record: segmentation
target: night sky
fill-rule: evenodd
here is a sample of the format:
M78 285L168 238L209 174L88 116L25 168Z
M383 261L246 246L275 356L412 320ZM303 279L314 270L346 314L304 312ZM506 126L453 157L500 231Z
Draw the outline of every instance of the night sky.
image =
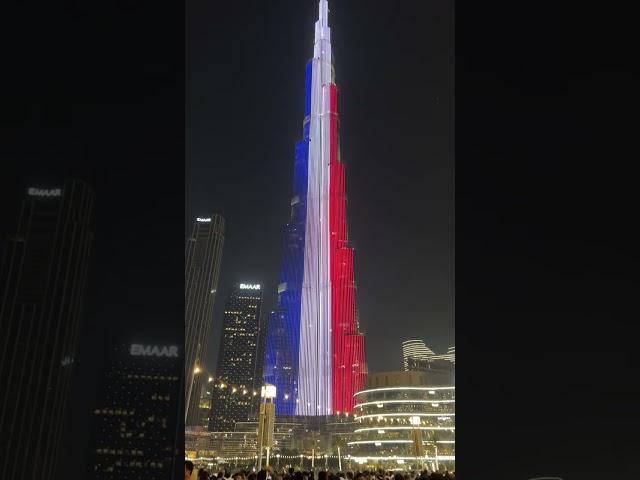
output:
M67 410L68 421L63 440L60 478L68 478L70 465L78 478L85 478L86 461L90 446L93 411L99 396L109 353L121 342L158 342L182 345L184 333L184 241L181 229L183 222L184 169L183 24L178 4L175 13L152 8L152 2L98 4L78 2L73 8L50 4L42 5L34 16L33 6L20 5L6 18L12 18L12 38L21 40L7 52L7 98L3 100L0 188L0 235L3 241L15 229L26 186L61 186L65 178L75 177L86 181L95 192L94 241L72 390ZM56 478L56 472L42 472L45 477Z
M456 1L455 6L455 174L457 383L456 422L457 469L464 478L513 480L553 474L566 479L638 478L638 357L640 278L638 223L637 114L639 107L635 17L620 9L582 3L579 9L556 2ZM13 232L25 186L56 183L69 176L85 178L96 190L95 249L61 470L56 478L83 477L92 417L108 347L133 335L184 342L184 241L193 217L220 212L228 220L221 289L214 322L218 335L224 297L235 280L265 284L265 315L275 302L281 253L280 236L289 212L294 143L301 136L305 63L311 55L317 0L188 1L186 60L183 4L147 0L21 5L5 15L2 101L0 132L0 236ZM419 336L439 352L454 342L453 299L453 1L332 0L330 17L340 100L342 157L347 165L348 219L355 256L361 324L367 335L370 371L401 368L400 341ZM184 122L184 65L187 69L187 126Z
M348 221L350 241L356 252L355 263L361 328L366 332L367 358L371 372L402 368L401 341L411 338L423 338L434 351L443 352L454 343L453 114L453 5L451 1L401 2L355 0L329 2L337 85L340 89L341 157L347 168ZM214 367L224 299L232 283L239 281L260 282L264 287L264 315L275 305L281 255L280 234L289 214L295 142L301 135L303 115L304 68L313 51L314 24L317 17L317 1L217 2L199 0L188 2L187 83L188 127L186 177L186 235L191 231L190 219L219 212L226 218L226 239L209 365Z

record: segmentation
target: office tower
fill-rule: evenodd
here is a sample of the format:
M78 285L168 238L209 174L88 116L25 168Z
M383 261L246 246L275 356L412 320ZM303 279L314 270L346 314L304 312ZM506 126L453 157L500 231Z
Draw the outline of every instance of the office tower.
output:
M0 323L2 327L0 338L0 449L0 478L23 478L27 472L56 472L56 464L76 353L86 287L89 261L93 240L91 229L94 195L86 184L78 180L66 180L62 186L51 188L29 187L23 203L16 233L8 239L0 267Z
M352 411L354 394L362 388L365 378L364 338L357 323L354 272L354 251L348 244L346 215L345 170L340 158L338 136L337 88L334 79L327 0L320 0L319 5L319 18L315 26L314 54L306 69L305 108L303 124L303 138L296 145L291 216L284 230L283 257L277 307L270 320L266 352L265 381L277 387L276 412L280 415L326 415Z
M134 343L122 344L115 348L103 382L102 393L94 411L93 439L91 447L91 459L86 478L97 480L117 480L126 478L133 480L162 480L171 478L176 469L176 461L183 462L183 445L177 445L177 429L180 424L182 391L180 378L182 367L181 359L182 347L174 344L137 339Z
M205 369L204 364L209 333L213 319L213 309L218 283L224 240L224 219L217 214L210 217L197 218L194 223L193 232L186 245L185 285L185 425L200 425L200 393L204 384Z
M414 367L417 365L425 364L434 353L432 350L427 347L424 341L420 340L408 340L403 342L402 346L403 356L403 362L404 370L407 371L419 369Z
M233 431L236 422L246 421L259 400L259 396L253 392L259 392L262 381L258 357L260 338L262 293L260 284L240 283L234 287L225 304L224 318L214 384L212 390L211 413L209 419L209 431Z

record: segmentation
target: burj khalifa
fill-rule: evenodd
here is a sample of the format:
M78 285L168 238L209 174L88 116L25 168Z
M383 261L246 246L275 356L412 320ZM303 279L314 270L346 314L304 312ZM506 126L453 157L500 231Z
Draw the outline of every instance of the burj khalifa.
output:
M335 83L327 0L319 0L319 17L315 25L314 55L307 65L302 139L297 142L295 152L294 177L290 220L285 226L283 240L283 256L277 308L271 315L266 343L265 381L277 387L276 408L279 415L321 416L351 413L354 404L353 395L363 387L366 375L364 339L358 325L354 271L354 252L348 243L345 186L345 170L340 158L338 131L338 89Z

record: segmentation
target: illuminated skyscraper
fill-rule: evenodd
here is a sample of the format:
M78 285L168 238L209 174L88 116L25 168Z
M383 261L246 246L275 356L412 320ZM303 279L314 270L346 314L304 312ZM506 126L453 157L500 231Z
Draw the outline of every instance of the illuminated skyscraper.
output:
M261 310L262 296L260 284L241 283L235 286L225 305L224 320L214 384L212 390L211 413L209 417L209 431L233 431L237 421L247 421L254 407L258 405L260 397L253 392L259 392L262 384L261 372L262 368L261 350Z
M207 379L204 379L205 371L204 363L209 333L213 319L213 309L218 283L224 240L224 219L218 215L196 219L192 235L187 241L185 271L185 400L185 425L200 425L200 412L199 405L202 386Z
M408 340L402 343L403 357L403 366L405 371L415 370L411 367L417 363L421 364L428 361L429 357L433 356L434 352L426 346L425 342L421 340Z
M8 239L0 267L0 379L0 479L23 478L37 472L55 473L63 424L75 360L93 236L91 226L93 214L93 193L85 183L77 180L70 180L56 188L29 188L23 204L16 233Z
M281 282L278 289L278 305L270 320L266 352L265 380L277 387L276 409L278 414L321 415L352 411L354 402L353 395L362 388L366 376L364 341L357 322L354 271L354 251L348 244L345 187L345 170L339 154L337 88L334 79L327 0L320 0L319 5L319 18L315 26L314 54L306 69L305 107L302 138L296 145L291 216L284 230Z

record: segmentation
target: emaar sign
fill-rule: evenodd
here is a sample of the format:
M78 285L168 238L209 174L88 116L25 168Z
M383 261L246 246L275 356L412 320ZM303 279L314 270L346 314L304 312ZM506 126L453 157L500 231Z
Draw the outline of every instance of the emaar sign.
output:
M32 196L41 197L60 197L63 191L59 188L51 189L44 189L32 187L28 189L28 195Z
M260 290L260 284L247 284L241 283L239 286L240 290L241 289Z
M152 345L132 344L130 347L130 354L133 356L160 357L171 357L178 358L178 346L162 346Z

